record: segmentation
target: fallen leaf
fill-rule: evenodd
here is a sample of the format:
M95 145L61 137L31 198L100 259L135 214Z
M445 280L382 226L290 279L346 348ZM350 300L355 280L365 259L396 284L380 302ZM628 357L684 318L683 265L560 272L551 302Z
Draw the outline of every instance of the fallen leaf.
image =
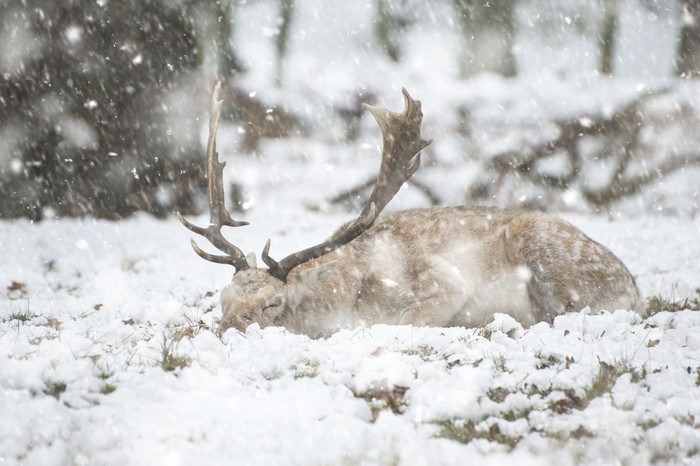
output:
M41 324L42 326L51 327L58 330L62 324L63 323L56 318L52 317L49 318L47 318L47 322L43 324Z
M567 369L569 368L571 364L575 363L575 360L573 356L566 356L565 360L566 368Z
M9 299L17 299L25 297L27 294L27 290L26 285L27 284L15 281L12 281L10 285L7 286L7 291Z
M15 281L11 281L13 282L7 287L7 290L11 292L14 291L19 291L23 293L27 292L26 291L26 284L19 282Z

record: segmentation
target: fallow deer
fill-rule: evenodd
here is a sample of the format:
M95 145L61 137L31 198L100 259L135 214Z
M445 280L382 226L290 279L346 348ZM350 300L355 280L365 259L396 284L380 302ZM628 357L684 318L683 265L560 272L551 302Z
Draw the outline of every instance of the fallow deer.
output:
M224 163L219 162L215 142L221 111L219 82L213 91L207 152L210 223L205 229L192 224L178 214L179 219L190 231L203 236L225 255L206 254L192 239L192 248L205 260L234 266L233 280L221 292L222 317L219 324L220 333L232 327L244 332L249 324L258 323L260 327L278 326L314 337L325 336L339 329L378 324L408 324L416 326L479 326L491 320L496 312L509 314L524 325L551 320L557 315L589 306L594 310L639 309L640 294L629 271L615 255L568 223L548 214L481 207L460 207L408 210L379 214L420 165L420 151L432 142L421 139L421 103L412 99L404 88L405 109L399 114L368 105L363 106L374 116L382 132L383 146L379 175L368 202L357 218L343 226L326 241L277 261L269 257L270 239L265 246L261 256L268 268L258 268L249 262L239 248L222 237L222 226L239 227L248 223L232 219L225 207L222 174Z

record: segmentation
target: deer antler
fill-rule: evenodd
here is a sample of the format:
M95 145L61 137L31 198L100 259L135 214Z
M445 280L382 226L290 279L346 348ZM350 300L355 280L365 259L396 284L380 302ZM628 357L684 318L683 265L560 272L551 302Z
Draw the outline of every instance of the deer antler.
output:
M322 256L350 242L372 226L376 218L407 180L413 175L420 165L420 151L430 144L433 140L423 140L420 135L420 126L423 118L420 102L412 99L406 90L402 89L405 105L403 112L399 114L363 103L363 107L372 113L380 128L383 138L382 158L378 178L368 203L357 218L328 240L310 248L291 254L279 262L269 257L270 239L266 244L262 254L262 260L269 266L270 274L281 280L285 281L288 274L296 266Z
M193 232L205 237L213 245L227 255L212 255L201 250L192 238L191 243L194 250L200 257L213 262L232 265L238 270L248 269L249 265L242 251L223 237L221 230L222 226L238 227L249 224L247 222L234 220L225 208L223 182L223 169L226 162L219 162L216 150L216 136L222 109L223 101L219 99L222 81L218 81L214 88L211 103L209 133L206 153L207 164L208 187L210 210L210 219L209 226L205 228L199 227L189 222L177 211L178 218L184 226Z

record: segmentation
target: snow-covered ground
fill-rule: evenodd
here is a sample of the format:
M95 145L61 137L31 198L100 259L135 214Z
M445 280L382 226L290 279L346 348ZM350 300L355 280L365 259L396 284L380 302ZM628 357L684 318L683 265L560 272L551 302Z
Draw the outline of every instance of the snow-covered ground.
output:
M313 340L278 329L250 327L245 335L230 329L220 340L211 330L219 316L218 291L228 282L232 270L200 260L188 246L189 233L173 218L163 221L141 215L125 221L65 220L33 224L23 220L0 223L0 442L0 464L92 464L573 464L700 463L700 311L663 312L646 319L626 310L592 315L584 310L526 330L505 315L481 329L380 326L340 332L325 340ZM578 215L566 218L617 253L637 277L644 294L691 296L700 282L700 221L658 216L613 219ZM271 218L261 209L250 212L251 227L235 229L235 242L246 249L261 247L267 234L272 236L283 255L285 243L312 243L342 220L340 216L310 212L290 204L282 217Z

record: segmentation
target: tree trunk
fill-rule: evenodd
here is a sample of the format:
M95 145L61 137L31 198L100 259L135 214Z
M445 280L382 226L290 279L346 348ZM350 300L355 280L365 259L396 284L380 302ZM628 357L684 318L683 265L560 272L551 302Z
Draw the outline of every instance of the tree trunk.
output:
M386 0L377 0L377 6L374 32L383 50L392 61L398 62L400 58L400 51L397 38L400 26L397 22L396 19L390 10L390 3Z
M700 76L700 0L681 0L681 24L679 45L676 57L676 72L678 76L687 77L696 77Z
M464 55L462 59L462 74L466 77L484 71L494 72L509 77L517 75L516 62L513 52L515 36L515 23L514 10L516 2L509 0L493 0L486 2L475 0L455 0L455 7L463 30L464 46Z
M213 1L209 3L214 17L214 35L213 39L218 57L217 65L218 77L224 79L243 71L243 67L234 53L230 42L233 31L233 6L224 5L222 2Z
M277 86L281 86L283 79L284 69L284 63L286 56L290 30L293 15L293 11L295 4L295 0L280 0L280 19L281 23L279 27L279 31L276 40L277 60L275 82Z
M603 74L608 75L612 75L614 70L614 63L615 41L617 29L617 19L618 15L616 2L612 1L608 1L603 3L604 16L601 33L599 37L599 46L600 54L599 71Z

